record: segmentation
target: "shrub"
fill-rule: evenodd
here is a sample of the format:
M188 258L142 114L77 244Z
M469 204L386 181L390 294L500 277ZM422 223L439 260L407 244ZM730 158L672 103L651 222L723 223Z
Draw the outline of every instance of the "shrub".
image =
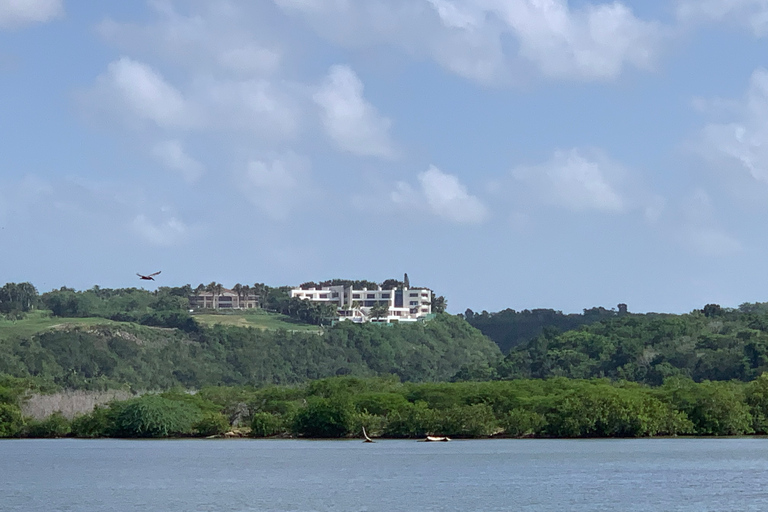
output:
M353 426L355 412L353 406L346 400L332 400L324 398L312 397L309 401L307 407L299 411L296 415L293 422L293 429L296 434L303 436L317 438L334 438L343 437L349 434Z
M383 435L387 437L400 438L406 438L423 437L428 434L433 433L436 425L436 412L428 407L426 403L421 401L390 413L387 417L387 422L384 430Z
M147 395L125 402L115 420L115 430L114 434L120 437L130 437L147 438L189 435L193 432L193 425L199 420L201 415L199 409L189 403L170 400L156 395Z
M192 426L199 436L210 436L223 434L231 428L228 419L222 414L217 412L213 413L204 413L204 416Z
M70 421L59 412L55 412L42 421L33 421L28 424L25 430L26 436L32 438L58 438L67 436L71 431Z
M448 409L441 411L437 414L437 419L433 428L433 433L455 437L473 438L490 436L496 432L498 424L491 407L485 404L476 404L468 406L454 406Z
M279 416L266 412L258 412L253 414L251 425L251 436L259 438L275 436L281 433L284 429L283 422Z
M8 403L0 403L0 437L14 437L18 435L22 429L23 423L21 411L17 405Z
M507 414L502 420L501 425L504 429L507 435L514 437L524 437L538 434L545 427L546 423L545 417L536 412L518 408L510 411Z
M114 410L104 407L97 406L91 413L86 414L75 417L71 423L71 432L74 437L83 438L90 438L105 437L109 436L114 429Z

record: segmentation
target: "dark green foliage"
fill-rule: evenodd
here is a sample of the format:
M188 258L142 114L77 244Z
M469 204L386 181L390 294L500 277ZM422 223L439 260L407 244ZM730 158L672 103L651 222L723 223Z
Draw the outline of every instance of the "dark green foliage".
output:
M744 386L735 382L714 382L706 381L698 384L688 379L675 378L667 380L657 393L689 418L693 426L693 432L699 435L711 435L715 436L748 434L753 433L753 418L750 412L749 404L745 402Z
M583 314L564 314L560 311L548 309L539 309L519 311L508 309L494 313L483 312L478 314L468 308L464 314L465 319L474 327L478 329L496 343L504 353L517 346L527 342L542 334L546 328L552 329L557 333L575 329L581 326L616 317L619 313L601 308L585 309Z
M37 289L30 283L27 282L23 283L7 283L0 288L0 314L11 315L15 318L20 314L28 312L36 307L39 299Z
M318 438L337 438L347 436L353 428L355 411L352 405L348 400L340 399L333 400L319 397L310 397L306 407L298 411L293 420L292 431L299 436Z
M67 388L98 389L128 385L134 389L200 388L204 386L286 384L344 374L366 377L381 374L393 374L403 380L448 380L464 365L495 367L502 356L494 344L459 318L442 314L430 323L391 326L342 324L327 330L324 334L278 331L265 331L249 328L217 326L200 328L198 332L186 333L179 330L155 329L132 325L71 328L46 331L29 339L0 339L0 371L19 377L34 376Z
M511 410L504 416L500 419L500 426L509 437L524 437L538 435L542 433L543 429L546 425L546 419L542 414L520 408Z
M58 438L67 436L71 431L71 425L69 420L63 416L59 411L40 421L31 421L25 426L24 433L25 437L34 438Z
M0 402L0 438L15 437L21 432L23 425L22 414L18 405L11 403L4 403Z
M624 314L562 333L544 327L539 336L511 350L503 362L496 367L496 378L548 378L556 376L575 378L605 377L635 381L657 386L670 377L687 377L699 382L707 380L751 380L768 369L768 319L757 305L744 305L738 310L729 310L708 305L705 313L699 310L686 315L640 315ZM468 372L462 372L456 377L466 377Z
M192 434L194 424L201 419L201 411L189 403L172 400L155 395L146 395L124 403L114 420L114 436L119 437L127 437L146 438L179 436Z
M456 405L435 414L435 422L432 428L434 434L460 438L474 438L487 437L495 433L498 428L498 422L491 407L486 404L479 403L471 405Z
M434 433L437 425L437 415L435 411L429 408L425 402L417 402L415 403L409 403L407 407L399 408L388 415L386 424L383 430L384 437L401 438L420 438Z
M71 423L71 433L74 437L83 438L90 438L107 437L112 435L114 431L114 422L116 414L119 410L118 406L114 408L100 407L97 406L91 413L78 416L73 419Z
M253 415L251 423L251 436L259 438L269 437L277 435L281 433L285 430L285 423L280 416L267 412L258 412Z
M203 414L203 417L198 421L192 425L193 430L200 436L213 436L223 434L229 430L231 426L226 416L219 412L208 412Z

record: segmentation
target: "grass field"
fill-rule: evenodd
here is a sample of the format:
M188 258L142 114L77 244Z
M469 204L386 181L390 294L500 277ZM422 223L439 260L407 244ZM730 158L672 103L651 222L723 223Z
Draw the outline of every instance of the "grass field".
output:
M116 322L102 318L95 317L81 318L62 318L49 316L48 311L35 311L28 314L25 319L13 321L0 318L0 339L6 339L19 336L22 337L28 337L42 331L62 325L81 325L85 326L98 325L120 325L122 322Z
M7 339L17 337L28 337L40 332L63 325L91 326L96 325L120 325L124 322L117 322L98 317L72 318L51 317L47 311L35 311L30 313L22 320L13 321L0 318L0 339ZM198 314L193 316L197 321L205 325L221 324L244 327L252 327L267 330L285 329L289 331L320 332L318 326L295 322L288 316L260 311L245 313L215 314Z
M207 325L220 324L244 327L252 327L267 330L271 330L284 329L289 331L320 332L319 326L299 323L284 315L259 311L245 313L211 314L195 314L194 317L197 321Z

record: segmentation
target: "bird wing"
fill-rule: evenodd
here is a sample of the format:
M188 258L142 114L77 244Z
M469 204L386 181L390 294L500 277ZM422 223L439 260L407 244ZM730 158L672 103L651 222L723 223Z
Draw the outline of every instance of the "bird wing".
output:
M136 275L140 277L146 277L138 273Z
M149 277L157 275L161 273L161 271L156 272L148 275L151 276Z

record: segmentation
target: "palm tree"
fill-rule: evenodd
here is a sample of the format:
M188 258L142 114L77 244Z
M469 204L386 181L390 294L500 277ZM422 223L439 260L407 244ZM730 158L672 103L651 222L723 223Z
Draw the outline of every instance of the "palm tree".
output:
M205 286L206 293L207 292L212 294L212 300L211 307L212 309L216 309L216 301L217 289L222 285L220 285L214 281Z
M239 283L238 283L233 286L232 290L237 294L238 300L238 306L237 304L238 309L241 309L242 295L243 285Z
M248 285L243 285L242 288L242 292L245 298L245 309L249 308L248 307L249 302L249 298L251 294L251 287Z

